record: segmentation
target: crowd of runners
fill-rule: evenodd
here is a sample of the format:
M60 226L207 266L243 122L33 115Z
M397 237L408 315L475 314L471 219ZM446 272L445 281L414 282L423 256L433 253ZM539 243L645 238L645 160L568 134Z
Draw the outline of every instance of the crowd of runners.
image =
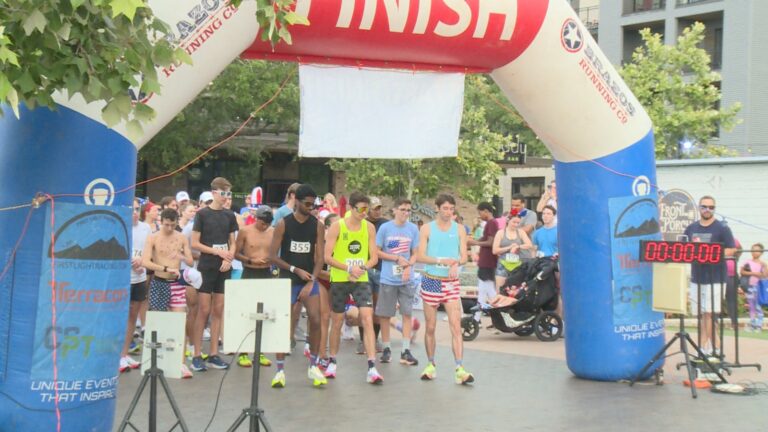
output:
M382 217L383 207L381 200L356 191L340 207L331 193L320 198L310 185L294 183L288 189L284 204L276 209L258 204L255 190L240 213L232 210L231 183L219 176L195 203L185 191L156 203L135 199L133 207L133 253L131 279L131 302L125 341L120 360L120 372L140 366L131 356L141 347L141 327L146 309L186 313L187 352L180 360L183 378L191 378L194 372L230 367L220 354L225 281L229 279L291 279L292 324L292 345L298 319L305 312L307 325L304 353L308 360L307 377L314 387L324 386L342 370L337 360L342 338L354 338L352 328L359 327L358 353L367 356L366 382L377 385L385 381L375 364L393 362L392 327L402 333L399 354L400 364L414 367L420 365L410 346L422 324L413 314L414 297L420 296L423 306L426 359L420 379L433 381L437 376L435 331L439 306L446 311L455 363L451 368L456 384L471 384L475 378L463 366L459 270L474 255L478 268L480 301L492 303L504 273L517 261L536 253L556 254L555 207L553 185L541 201L545 224L541 236L531 236L537 213L525 209L522 197L513 197L513 208L508 218L494 219L490 203L478 204L480 228L476 233L457 221L456 203L452 195L442 194L435 199L436 213L434 221L418 226L411 221L412 202L402 198L394 200L391 220ZM286 385L285 356L290 353L274 353L276 372L270 385L279 389ZM254 359L243 353L236 359L238 366L251 367L254 361L263 366L271 366L270 354ZM208 339L208 352L202 350Z

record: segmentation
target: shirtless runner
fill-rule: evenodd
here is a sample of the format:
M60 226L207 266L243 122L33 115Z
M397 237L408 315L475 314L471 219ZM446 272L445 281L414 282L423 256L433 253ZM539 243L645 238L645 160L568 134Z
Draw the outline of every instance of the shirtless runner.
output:
M244 264L242 279L273 279L269 257L274 229L271 225L273 217L273 213L270 207L265 205L258 205L252 209L253 223L246 226L240 230L236 241L235 258ZM252 367L252 362L246 353L241 353L238 359L238 365L242 367ZM270 366L271 362L262 352L259 361L262 366Z
M190 267L194 263L190 247L185 236L176 230L178 214L175 210L169 208L161 211L161 229L147 238L142 257L142 265L147 269L156 272L150 286L149 299L150 310L159 311L186 312L185 286L181 278L180 264L182 260ZM191 378L192 374L183 362L184 355L182 351L182 378Z

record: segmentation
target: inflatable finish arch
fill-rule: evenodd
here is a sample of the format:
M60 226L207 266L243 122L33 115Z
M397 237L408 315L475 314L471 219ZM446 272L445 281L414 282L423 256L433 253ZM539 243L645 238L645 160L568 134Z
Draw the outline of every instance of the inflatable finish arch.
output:
M142 95L141 101L157 109L159 116L141 141L130 142L122 128L108 129L100 122L100 106L57 95L58 110L22 111L20 120L7 115L0 120L0 183L9 186L0 198L0 208L28 202L38 192L86 195L57 198L54 230L50 228L51 201L32 211L27 231L14 257L10 256L28 217L27 209L0 211L0 269L12 263L0 283L0 424L4 430L52 430L57 423L56 408L60 411L63 431L110 430L114 420L117 366L128 306L130 241L124 233L130 223L131 192L114 193L135 184L136 151L170 120L236 56L355 66L422 70L488 72L554 154L559 187L560 243L565 304L567 365L576 376L611 381L632 376L663 343L663 331L629 339L620 328L644 327L657 318L643 301L618 324L608 200L638 194L638 178L651 185L656 181L651 121L564 0L511 1L471 0L298 0L296 11L309 17L311 26L292 28L293 46L280 45L276 51L256 42L253 2L246 1L238 11L221 0L185 0L174 2L149 1L158 16L173 25L182 44L196 64L161 70L163 95ZM650 268L632 266L637 275L648 280ZM51 255L51 230L57 243ZM56 286L50 286L54 269Z

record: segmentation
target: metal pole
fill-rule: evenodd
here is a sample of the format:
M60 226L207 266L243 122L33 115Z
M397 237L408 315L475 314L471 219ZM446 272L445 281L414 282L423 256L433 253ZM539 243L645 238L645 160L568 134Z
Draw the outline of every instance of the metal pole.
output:
M259 362L261 354L261 345L263 320L257 318L256 323L254 339L254 370L252 376L251 407L253 409L257 409L258 405L258 389L260 373L260 366ZM250 416L250 432L259 432L260 429L258 411L255 414ZM259 302L257 305L257 314L263 314L263 303Z
M156 432L157 420L157 377L156 373L157 369L157 354L156 350L157 336L157 331L152 331L151 336L151 366L149 371L150 375L150 390L149 423L149 432Z

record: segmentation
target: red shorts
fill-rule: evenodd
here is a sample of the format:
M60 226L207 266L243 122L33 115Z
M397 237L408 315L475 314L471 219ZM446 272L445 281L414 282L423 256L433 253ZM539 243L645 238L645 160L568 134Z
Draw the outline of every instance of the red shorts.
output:
M424 303L431 306L437 306L442 303L460 299L460 284L458 279L439 279L433 278L427 275L423 275L421 283L421 296Z

